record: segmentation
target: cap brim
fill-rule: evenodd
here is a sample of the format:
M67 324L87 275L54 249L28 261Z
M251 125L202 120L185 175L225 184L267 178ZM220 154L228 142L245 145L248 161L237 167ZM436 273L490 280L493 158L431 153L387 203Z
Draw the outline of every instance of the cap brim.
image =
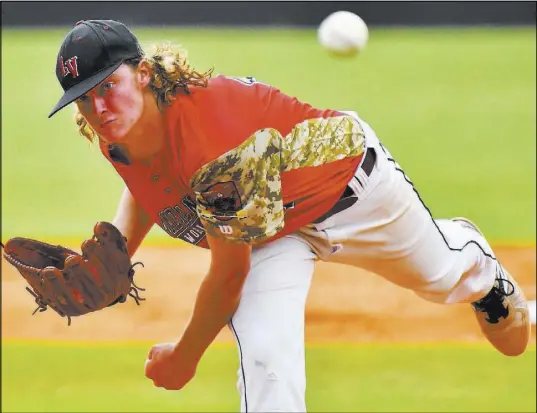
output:
M69 104L92 89L103 81L115 71L123 62L123 59L115 64L95 74L67 90L55 106L48 116L48 118L52 117L57 112Z

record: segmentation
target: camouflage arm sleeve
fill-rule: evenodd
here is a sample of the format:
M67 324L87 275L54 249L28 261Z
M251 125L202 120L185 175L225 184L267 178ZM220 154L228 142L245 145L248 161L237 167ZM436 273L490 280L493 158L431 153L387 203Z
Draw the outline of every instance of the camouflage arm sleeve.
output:
M299 124L284 138L277 130L269 128L257 131L240 145L200 168L191 178L190 183L196 197L196 206L197 212L208 233L214 236L223 237L235 242L252 244L265 241L284 228L284 211L281 190L281 173L303 167L314 167L346 158L360 155L364 150L365 143L363 130L357 120L349 116L309 119Z

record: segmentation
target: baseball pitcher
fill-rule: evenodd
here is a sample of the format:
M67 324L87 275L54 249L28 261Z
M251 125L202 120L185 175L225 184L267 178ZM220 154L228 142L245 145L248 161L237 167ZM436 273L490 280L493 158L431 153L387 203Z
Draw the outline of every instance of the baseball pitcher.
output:
M371 128L356 112L317 108L253 78L238 78L194 70L184 55L167 44L146 55L134 34L120 22L109 20L79 21L67 34L57 55L56 74L64 93L49 117L73 102L77 108L76 120L81 134L97 145L126 185L110 230L119 241L125 238L127 258L119 254L122 269L111 268L117 260L109 253L97 261L89 250L78 261L85 274L113 273L117 279L129 279L121 289L106 288L99 305L85 307L84 288L65 283L65 255L45 263L58 269L51 276L43 278L36 258L32 277L42 283L63 282L61 293L43 287L37 295L42 307L58 305L66 291L77 290L78 315L102 309L116 301L123 302L132 288L132 258L148 232L156 223L171 237L211 251L211 266L200 287L190 319L177 342L158 344L149 350L144 373L157 387L180 390L193 378L203 353L226 325L235 335L239 358L238 384L242 412L306 412L305 394L304 311L316 260L341 263L368 270L433 302L447 304L461 303L471 307L486 338L502 353L512 357L524 353L530 337L528 307L520 287L499 262L480 229L466 218L434 219L411 180ZM21 269L21 243L7 243L5 253ZM101 292L103 283L94 283L93 289ZM30 250L39 252L41 247L32 243Z

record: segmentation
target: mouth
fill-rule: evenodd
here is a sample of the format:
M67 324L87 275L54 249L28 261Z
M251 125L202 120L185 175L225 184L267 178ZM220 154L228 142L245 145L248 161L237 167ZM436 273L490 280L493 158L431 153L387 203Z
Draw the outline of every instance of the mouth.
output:
M101 128L106 126L116 121L114 120L116 119L111 119L113 120L108 120L104 122L103 121L100 125Z

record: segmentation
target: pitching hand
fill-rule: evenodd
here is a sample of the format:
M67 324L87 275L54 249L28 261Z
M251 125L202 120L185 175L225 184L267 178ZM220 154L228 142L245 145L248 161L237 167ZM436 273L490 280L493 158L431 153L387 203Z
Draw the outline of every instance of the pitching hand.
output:
M152 380L156 387L162 387L168 390L180 390L193 378L196 372L198 361L181 352L181 350L176 343L163 343L153 346L150 350L145 365L145 376Z

